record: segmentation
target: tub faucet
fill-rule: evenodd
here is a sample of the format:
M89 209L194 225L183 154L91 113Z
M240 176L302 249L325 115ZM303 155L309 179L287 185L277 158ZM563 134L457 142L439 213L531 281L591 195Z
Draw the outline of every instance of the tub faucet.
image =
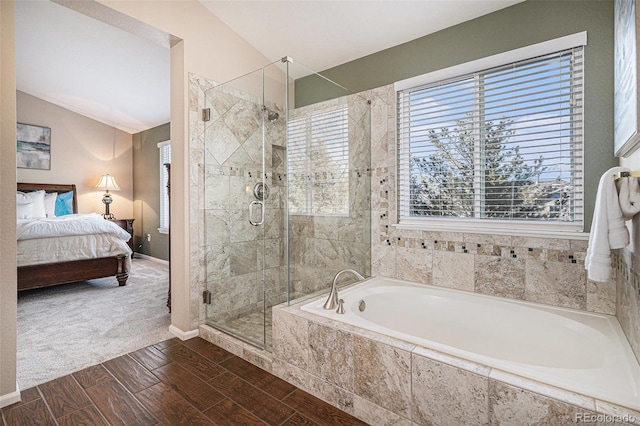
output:
M338 304L338 295L337 284L338 278L342 275L346 273L350 273L356 276L360 280L366 279L360 274L356 271L352 269L346 269L338 272L335 276L332 285L330 293L327 300L323 306L323 308L328 310L331 309L335 309Z

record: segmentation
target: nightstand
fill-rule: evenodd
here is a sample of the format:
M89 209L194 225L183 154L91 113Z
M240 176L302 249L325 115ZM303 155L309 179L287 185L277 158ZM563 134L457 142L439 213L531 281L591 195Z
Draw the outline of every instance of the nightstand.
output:
M134 247L134 234L133 223L135 219L106 219L115 223L130 234L131 238L129 239L128 244L131 249L131 250L135 252Z

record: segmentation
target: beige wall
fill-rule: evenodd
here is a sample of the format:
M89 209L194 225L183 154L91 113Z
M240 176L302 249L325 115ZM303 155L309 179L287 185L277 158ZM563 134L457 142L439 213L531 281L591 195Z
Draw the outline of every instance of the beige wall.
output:
M158 259L169 260L168 235L159 233L160 211L160 189L159 175L160 171L158 142L170 140L170 125L167 123L133 135L133 174L135 183L134 192L134 237L135 251ZM151 235L151 241L147 241L144 237L147 233Z
M14 2L0 1L0 8L0 87L0 236L2 236L0 247L0 407L14 402L16 396L16 301L17 297L16 284L16 247L15 243L16 225L15 193L16 183L15 169L16 165L15 145L16 115L15 108L16 100L15 77Z
M108 173L115 177L121 191L111 191L113 200L109 210L118 218L133 218L132 135L22 92L17 91L17 122L51 128L51 170L17 169L17 182L42 183L76 184L78 192L78 205L79 213L104 212L104 205L101 201L103 192L94 189L102 174Z

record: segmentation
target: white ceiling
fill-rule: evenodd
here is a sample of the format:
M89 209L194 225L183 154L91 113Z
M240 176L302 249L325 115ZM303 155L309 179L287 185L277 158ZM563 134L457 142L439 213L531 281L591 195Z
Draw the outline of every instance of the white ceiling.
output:
M16 22L16 85L19 90L132 134L166 123L170 121L170 56L169 49L49 1L18 1L15 8Z
M274 61L286 56L314 71L318 72L481 16L518 3L524 0L216 0L199 0L213 13L264 55Z
M49 1L21 1L16 2L16 83L19 90L130 133L136 133L169 121L169 49ZM512 5L524 0L368 0L346 1L316 0L260 1L238 0L199 0L230 27L265 56L274 61L286 55L317 72L367 55Z

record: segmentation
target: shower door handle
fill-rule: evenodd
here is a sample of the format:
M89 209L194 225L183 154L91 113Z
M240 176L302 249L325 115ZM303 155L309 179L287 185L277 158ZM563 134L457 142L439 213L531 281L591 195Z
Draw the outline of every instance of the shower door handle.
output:
M249 223L253 226L258 226L263 224L264 222L264 204L263 202L254 200L249 205ZM259 206L260 210L260 220L258 221L253 221L255 206Z

